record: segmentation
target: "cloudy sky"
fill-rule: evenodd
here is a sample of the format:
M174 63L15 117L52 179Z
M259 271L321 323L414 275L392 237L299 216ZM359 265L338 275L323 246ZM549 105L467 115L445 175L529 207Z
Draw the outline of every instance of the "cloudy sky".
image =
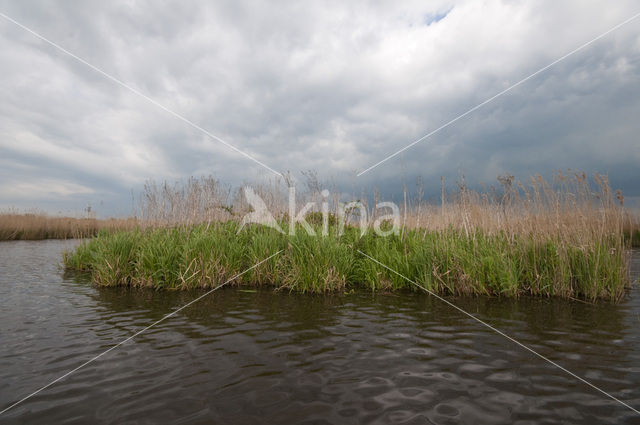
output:
M171 180L211 174L233 185L274 177L274 173L156 105L150 99L279 172L317 170L321 177L345 188L376 186L390 192L421 175L429 190L439 191L441 174L452 183L462 171L470 182L494 183L497 175L509 172L520 177L566 168L608 173L615 188L621 188L629 199L640 195L640 16L393 158L357 177L358 173L640 12L637 2L532 1L290 2L192 1L188 2L102 1L29 2L1 0L0 19L0 208L39 208L55 212L79 211L90 202L102 214L127 214L131 209L131 192L139 193L146 179ZM134 93L13 23L13 19L147 97Z

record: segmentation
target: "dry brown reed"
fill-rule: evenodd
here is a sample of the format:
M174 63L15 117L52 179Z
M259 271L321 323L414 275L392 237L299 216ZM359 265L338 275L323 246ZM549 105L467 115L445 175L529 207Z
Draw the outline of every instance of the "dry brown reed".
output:
M574 245L603 240L610 237L621 237L625 231L637 226L637 218L624 209L624 202L619 191L615 200L606 175L594 174L591 181L584 172L558 173L549 182L540 175L532 176L528 182L517 181L510 175L497 177L502 187L486 192L471 191L462 179L456 191L449 196L443 195L441 206L420 202L411 206L406 215L406 227L411 228L422 228L433 231L439 231L451 228L462 230L469 235L476 231L481 231L486 234L502 234L525 236L532 239L561 241Z
M210 221L225 221L233 216L232 207L229 203L230 191L226 189L213 177L205 177L198 179L192 177L185 182L178 182L171 184L165 182L158 184L153 181L148 181L145 185L139 208L140 222L147 226L159 227L179 224L190 225Z
M537 174L524 183L509 175L497 177L501 186L482 192L471 190L462 177L453 191L446 190L442 180L440 202L423 201L424 189L420 180L417 189L417 196L410 197L405 187L401 206L402 229L422 229L426 232L449 230L460 230L470 237L476 232L491 234L501 233L510 236L524 236L538 240L552 240L576 246L583 246L612 237L630 236L633 244L640 244L640 218L624 209L624 197L619 191L613 192L605 175L596 174L590 178L583 172L556 173L551 182ZM101 230L123 230L137 227L159 227L192 226L202 223L238 221L251 209L245 199L242 188L232 189L210 176L170 184L148 181L140 200L136 218L100 220L93 218L54 217L41 213L22 214L12 211L0 214L0 240L90 237ZM247 185L263 199L268 209L277 217L286 219L289 210L287 189L294 183L288 174L284 179L277 179L264 183ZM324 199L321 195L322 185L315 173L305 173L306 182L296 194L297 209L309 201L314 201L317 213ZM377 215L389 212L374 209L380 197L376 190L371 203L363 193L351 196L365 204L370 225ZM338 216L341 194L334 190L328 200L331 213Z
M579 246L607 238L633 234L640 226L639 218L624 209L624 198L621 193L612 191L606 175L594 174L590 179L584 172L571 172L565 173L557 172L549 182L539 174L522 183L509 175L498 177L499 187L482 192L471 190L462 176L455 189L449 193L442 182L440 202L430 202L423 200L424 189L421 180L417 188L417 196L410 197L405 186L400 208L403 229L423 229L427 231L459 230L470 236L477 232L488 234L500 233L512 236L524 236L538 240L552 240ZM156 227L197 224L241 219L251 208L246 202L241 188L234 190L224 186L211 176L199 179L191 178L185 182L172 184L148 182L141 200L139 216L144 226ZM266 183L250 185L253 191L260 196L274 216L286 219L288 212L288 187L293 183L289 176ZM321 193L323 186L314 172L305 173L306 181L296 194L296 212L308 201L316 202L313 211L318 212L323 199ZM375 204L382 199L376 190L371 203L363 193L352 195L351 200L358 199L365 205L370 225L379 214L388 214L388 210L375 210ZM339 194L334 191L328 200L332 214L337 216L340 208Z
M112 219L102 220L94 218L79 218L50 216L44 213L28 213L22 214L15 212L0 213L0 240L30 240L84 238L93 236L102 230L126 230L135 228L137 220L133 218L121 219Z

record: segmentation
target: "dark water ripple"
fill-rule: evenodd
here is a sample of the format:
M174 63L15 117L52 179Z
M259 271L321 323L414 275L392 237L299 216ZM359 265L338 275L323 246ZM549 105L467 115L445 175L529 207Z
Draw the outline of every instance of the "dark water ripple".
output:
M265 291L249 292L229 288L216 292L0 416L0 423L189 423L338 423L442 423L640 423L640 416L439 301L421 294L362 294L322 297ZM131 335L201 294L101 288L93 287L81 276L65 276L58 267L61 251L72 247L75 241L0 242L0 410ZM546 299L503 300L480 298L460 298L451 301L636 408L640 408L640 293L637 287L623 303L594 305ZM640 255L634 255L634 274L640 277Z

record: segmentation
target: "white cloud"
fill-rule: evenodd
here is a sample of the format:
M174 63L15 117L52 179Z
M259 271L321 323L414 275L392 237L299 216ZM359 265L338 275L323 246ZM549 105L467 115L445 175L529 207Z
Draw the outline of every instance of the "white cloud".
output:
M34 199L43 200L67 199L73 196L94 194L93 189L71 182L58 180L40 179L31 179L26 181L14 181L4 182L0 184L0 197L16 199L26 199L30 200Z

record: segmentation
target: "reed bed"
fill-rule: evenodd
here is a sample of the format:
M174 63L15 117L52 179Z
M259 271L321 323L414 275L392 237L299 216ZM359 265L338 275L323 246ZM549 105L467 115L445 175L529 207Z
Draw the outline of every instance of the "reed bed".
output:
M269 229L254 227L237 235L238 224L233 221L206 226L146 229L129 232L105 233L81 246L75 252L66 254L64 261L67 268L90 271L96 284L108 286L127 286L176 289L209 288L224 282L275 252L282 250L281 254L239 278L233 280L235 284L266 285L281 289L323 293L362 287L373 290L415 289L409 281L379 266L357 252L362 251L431 291L448 294L477 294L511 296L526 294L548 296L619 299L628 283L625 256L613 253L609 240L590 247L563 246L551 241L542 244L529 238L511 237L501 234L490 235L478 232L471 239L463 232L452 229L440 232L425 232L413 229L400 236L381 237L369 232L361 237L359 228L349 227L340 237L334 233L321 239L302 232L290 237Z
M554 296L570 298L619 300L629 286L628 251L637 220L625 210L623 194L611 192L606 176L596 175L590 179L582 173L557 174L550 182L537 175L525 184L507 176L499 178L500 187L484 192L471 191L462 179L450 194L443 187L440 202L425 202L418 196L410 200L405 190L399 231L387 236L376 235L369 227L379 210L363 201L370 223L362 227L348 215L342 233L336 219L339 205L335 198L331 205L329 235L321 236L319 211L311 211L309 217L317 236L308 235L299 225L293 236L263 226L251 225L239 230L239 219L249 210L239 191L223 190L217 181L192 179L182 185L149 185L141 207L146 218L134 231L103 232L64 257L64 264L69 269L91 272L96 284L176 289L213 287L227 280L277 251L282 253L239 278L234 279L233 284L267 285L277 289L321 293L361 288L372 290L417 289L412 283L361 255L359 249L426 289L443 294L468 294L496 296ZM283 229L287 228L285 197L281 186L274 184L256 189L277 214ZM321 185L312 179L299 202L318 198Z
M136 228L137 223L135 219L115 219L101 220L94 218L79 218L50 216L44 213L28 213L6 212L0 214L0 241L9 240L32 240L86 238L94 236L105 230L112 231Z

